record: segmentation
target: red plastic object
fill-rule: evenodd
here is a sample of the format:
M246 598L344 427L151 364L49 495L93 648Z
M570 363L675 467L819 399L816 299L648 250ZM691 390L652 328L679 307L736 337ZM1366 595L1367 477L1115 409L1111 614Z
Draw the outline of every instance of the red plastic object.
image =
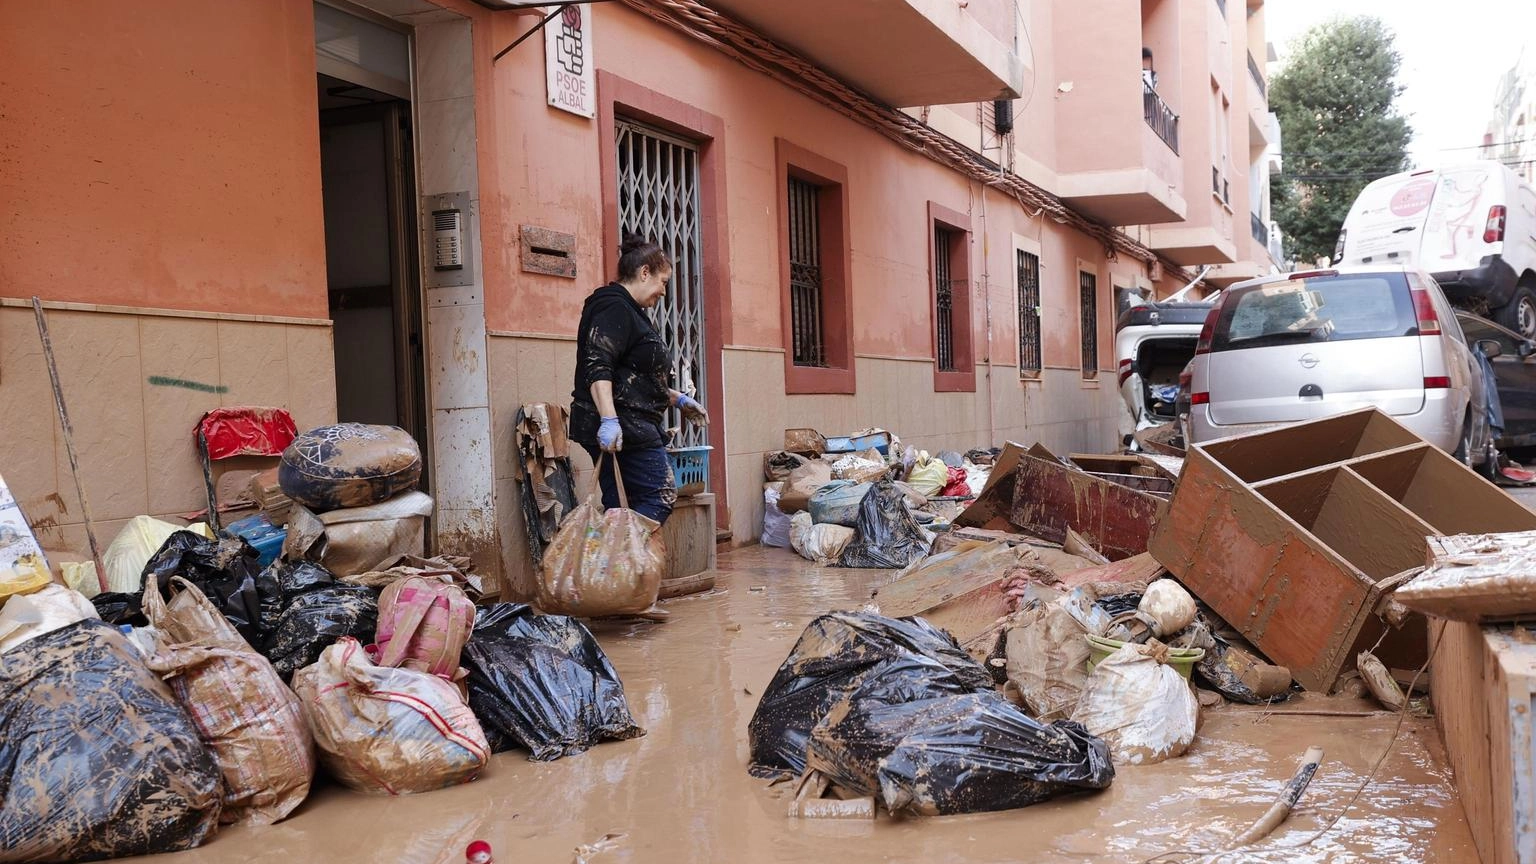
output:
M288 411L281 408L251 407L218 408L205 414L198 425L195 436L205 440L207 457L212 460L220 460L238 456L280 456L297 435L296 425Z
M948 468L948 482L941 492L939 497L971 497L971 492L966 482L967 476L965 468Z
M483 840L476 840L469 844L466 850L466 861L470 864L492 864L492 849L489 843Z

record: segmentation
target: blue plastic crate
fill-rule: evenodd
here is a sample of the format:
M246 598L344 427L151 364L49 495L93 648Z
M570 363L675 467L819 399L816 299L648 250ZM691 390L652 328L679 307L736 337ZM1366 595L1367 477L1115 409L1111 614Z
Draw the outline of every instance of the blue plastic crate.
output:
M668 449L668 455L672 465L676 486L678 493L683 495L698 494L708 491L709 473L709 455L713 448L709 446Z
M262 513L237 521L227 526L224 531L233 536L242 537L260 553L259 565L264 568L271 564L279 557L287 535L286 528L273 526Z

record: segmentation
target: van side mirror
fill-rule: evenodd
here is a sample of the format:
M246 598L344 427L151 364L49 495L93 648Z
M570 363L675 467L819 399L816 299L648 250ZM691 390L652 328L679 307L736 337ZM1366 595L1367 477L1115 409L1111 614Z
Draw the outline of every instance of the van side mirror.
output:
M1492 339L1484 339L1476 341L1476 346L1489 360L1502 356L1502 346L1498 340Z

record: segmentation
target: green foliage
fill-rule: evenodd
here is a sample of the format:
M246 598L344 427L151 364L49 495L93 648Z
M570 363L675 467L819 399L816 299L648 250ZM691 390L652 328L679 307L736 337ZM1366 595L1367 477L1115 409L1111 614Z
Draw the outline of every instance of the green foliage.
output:
M1396 80L1401 63L1391 31L1377 18L1361 16L1335 19L1312 28L1294 44L1285 68L1273 78L1269 92L1271 110L1278 115L1282 133L1283 173L1276 178L1272 194L1274 216L1287 237L1287 252L1300 262L1332 255L1339 230L1356 196L1371 180L1405 170L1411 130L1406 119L1397 115L1393 103L1402 90Z

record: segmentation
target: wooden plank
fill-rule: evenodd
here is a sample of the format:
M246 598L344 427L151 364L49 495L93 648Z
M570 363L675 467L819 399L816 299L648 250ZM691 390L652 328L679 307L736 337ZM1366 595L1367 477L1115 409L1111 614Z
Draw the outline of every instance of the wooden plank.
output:
M1439 640L1432 663L1430 688L1437 724L1441 730L1459 796L1483 864L1526 864L1536 860L1536 750L1531 742L1536 709L1536 647L1529 634L1505 627L1484 627L1475 623L1437 620L1430 624L1430 640Z
M1145 553L1119 561L1060 574L1061 583L1070 588L1090 582L1142 582L1149 583L1163 576L1168 571L1149 553Z
M1057 463L1027 456L1019 462L1011 520L1023 531L1053 542L1064 542L1068 528L1075 529L1110 560L1120 560L1148 551L1148 538L1166 510L1166 503L1153 496L1131 490Z
M1028 548L1010 547L1005 544L969 541L949 551L924 558L896 574L891 581L877 587L871 594L882 615L892 617L903 617L920 614L1002 579L1008 570L1031 558Z

